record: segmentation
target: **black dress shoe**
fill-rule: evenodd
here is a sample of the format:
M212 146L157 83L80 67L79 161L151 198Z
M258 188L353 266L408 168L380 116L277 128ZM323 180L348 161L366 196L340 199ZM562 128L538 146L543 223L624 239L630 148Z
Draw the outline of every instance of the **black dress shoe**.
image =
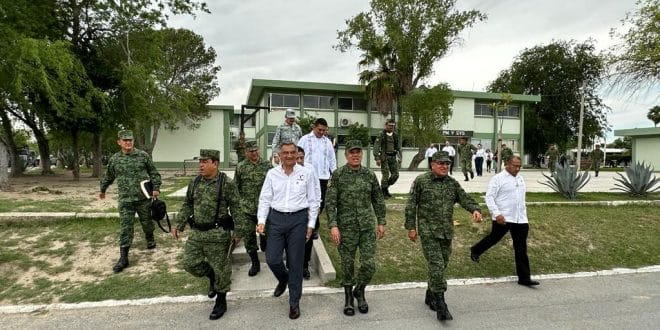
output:
M536 286L540 284L538 281L536 281L529 279L531 280L519 280L518 283L519 285L530 286Z
M287 283L285 282L280 282L276 287L273 294L275 297L279 297L280 296L285 292L287 287Z
M311 277L311 276L310 272L308 268L304 268L303 271L303 277L305 280L309 280Z
M296 319L300 317L300 310L298 305L294 306L290 306L289 318L292 319Z

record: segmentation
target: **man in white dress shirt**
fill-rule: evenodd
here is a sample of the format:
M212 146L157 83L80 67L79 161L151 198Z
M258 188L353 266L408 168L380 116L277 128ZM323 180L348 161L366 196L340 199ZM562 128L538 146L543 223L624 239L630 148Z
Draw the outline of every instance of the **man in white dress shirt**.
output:
M456 152L455 148L451 145L450 141L446 140L445 145L441 150L447 152L451 161L450 169L449 170L449 174L452 175L453 173L453 169L455 164L455 160Z
M291 140L280 143L279 154L281 161L281 165L268 171L265 181L261 190L259 200L257 233L268 233L268 244L266 248L266 262L278 281L273 296L280 297L289 285L289 319L297 319L300 315L299 303L302 291L302 272L305 242L310 239L316 223L320 202L317 197L320 193L317 180L311 170L296 164L297 147ZM284 264L282 256L285 250L288 262L288 271Z
M515 155L508 159L505 165L505 170L494 176L489 183L486 194L486 204L492 215L492 232L472 247L470 256L473 261L478 262L480 256L499 241L506 233L510 231L513 243L518 284L528 286L534 286L540 283L531 279L529 262L527 252L527 241L529 226L525 201L526 186L523 177L518 174L521 168L521 158Z
M303 149L305 153L304 161L305 167L310 166L314 168L320 184L321 199L318 215L323 211L325 204L325 197L328 181L332 173L337 169L336 160L336 155L331 140L327 138L328 124L324 118L317 118L314 122L312 131L299 139L297 145ZM314 229L313 238L306 243L303 270L303 275L304 279L308 279L312 276L309 270L309 263L314 239L318 238L319 220L317 217L316 226Z

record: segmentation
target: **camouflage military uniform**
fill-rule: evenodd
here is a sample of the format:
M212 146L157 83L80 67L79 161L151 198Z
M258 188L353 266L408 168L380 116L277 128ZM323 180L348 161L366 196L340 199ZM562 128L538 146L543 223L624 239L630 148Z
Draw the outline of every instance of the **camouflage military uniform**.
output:
M228 253L233 233L220 227L204 231L193 229L189 236L184 249L182 262L184 270L197 277L207 276L212 270L215 275L216 292L225 293L230 290L231 260ZM187 223L186 220L193 212L196 225L209 225L216 222L215 216L217 201L219 171L217 176L209 180L201 178L195 188L193 193L194 180L188 185L187 196L176 219L178 231L183 231ZM225 176L218 212L218 219L229 213L236 214L239 206L238 193L234 182L229 178ZM236 232L240 233L245 231L245 223L241 217L235 217Z
M399 169L398 156L400 153L398 135L395 131L391 136L387 135L384 129L378 136L374 143L373 152L374 158L381 161L381 172L382 176L381 181L381 188L385 194L389 193L387 188L397 182L399 175Z
M248 253L257 252L258 250L255 232L255 227L257 223L257 212L259 199L259 195L268 171L272 166L269 161L261 159L254 165L249 159L245 159L238 165L235 176L235 181L240 198L240 212L247 220L247 231L240 234L244 239L245 246Z
M234 145L234 148L237 154L237 159L238 163L239 163L245 159L245 141L240 139L236 141Z
M501 156L502 164L506 164L506 163L513 155L513 150L507 147L504 147L501 151Z
M479 207L472 197L465 192L457 181L449 176L437 177L431 172L426 172L415 179L411 188L410 196L405 211L405 229L410 230L415 229L421 237L423 252L428 264L429 279L428 286L429 290L434 293L441 293L446 291L447 285L444 274L451 252L451 244L453 237L453 216L454 204L458 203L469 212L480 211Z
M372 207L376 215L378 225L386 225L385 219L386 211L383 197L375 173L368 168L362 167L356 171L351 169L348 165L344 165L333 174L329 183L326 199L326 204L329 228L336 227L340 230L341 240L338 249L340 255L343 274L342 285L355 285L354 269L356 250L360 249L360 268L357 278L357 283L368 284L375 272L375 259L376 238Z
M548 156L548 167L550 171L551 172L555 172L556 166L556 164L558 160L558 152L556 148L549 148L547 152L546 151L546 156Z
M154 243L154 232L155 226L150 215L150 199L145 197L140 188L140 182L144 180L151 180L154 190L159 192L161 183L161 177L148 154L142 150L134 149L126 155L119 151L109 158L106 174L100 183L100 189L101 193L105 193L107 189L116 179L118 188L118 204L121 228L119 238L120 247L130 247L132 243L134 235L134 231L133 224L136 211L137 213L147 242Z
M285 123L277 127L272 143L272 149L274 154L279 152L278 148L278 144L283 141L291 141L297 144L298 140L303 136L302 131L299 125L296 123L290 126Z
M459 155L459 159L462 172L466 177L469 172L473 177L474 175L472 169L472 159L473 151L478 150L473 145L468 143L462 144L459 143L457 147Z
M598 176L598 171L599 173L600 166L603 161L603 157L604 155L603 151L599 148L597 148L593 150L591 154L592 168L595 172L595 175Z

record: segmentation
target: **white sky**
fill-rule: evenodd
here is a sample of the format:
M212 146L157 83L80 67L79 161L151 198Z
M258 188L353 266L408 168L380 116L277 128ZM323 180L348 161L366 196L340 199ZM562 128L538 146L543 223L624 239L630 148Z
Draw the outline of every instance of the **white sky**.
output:
M369 8L367 0L243 0L207 0L212 14L199 14L197 18L177 17L170 22L171 26L188 28L203 36L207 45L213 47L218 54L217 62L223 67L218 76L222 92L212 103L238 107L245 103L252 78L357 84L359 52L340 53L331 47L336 44L337 30L345 28L345 20ZM456 3L462 9L476 9L488 15L488 19L462 32L463 44L450 50L450 54L436 63L435 72L425 83L431 85L446 81L452 89L482 91L501 71L510 67L513 60L523 49L549 43L553 40L576 40L580 42L590 38L594 39L598 50L606 49L614 43L609 34L610 28L619 28L626 13L634 9L635 0L463 0ZM652 122L646 118L647 111L658 102L658 94L630 98L604 93L601 96L613 110L607 117L614 130L652 126ZM612 139L610 132L608 142Z

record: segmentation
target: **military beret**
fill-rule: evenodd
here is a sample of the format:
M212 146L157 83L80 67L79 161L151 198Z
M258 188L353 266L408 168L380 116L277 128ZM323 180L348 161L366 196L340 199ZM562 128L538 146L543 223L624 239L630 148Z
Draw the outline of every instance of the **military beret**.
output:
M432 162L443 162L450 163L451 161L447 152L445 151L436 151L432 156Z
M245 142L245 146L246 150L250 151L259 149L258 148L258 146L257 141L253 140L250 140Z
M212 149L200 149L200 154L199 158L202 159L208 159L219 160L220 152L220 151Z
M349 151L353 149L360 149L360 151L363 147L362 146L362 142L359 140L350 140L352 141L348 141L346 145L346 150Z
M132 130L120 130L118 133L118 138L121 139L128 139L132 140L134 139Z

